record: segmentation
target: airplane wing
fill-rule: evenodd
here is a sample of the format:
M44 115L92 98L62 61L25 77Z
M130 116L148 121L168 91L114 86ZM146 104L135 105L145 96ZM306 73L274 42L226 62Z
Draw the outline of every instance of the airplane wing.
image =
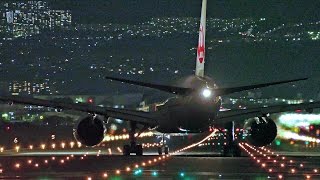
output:
M157 124L153 117L151 113L141 111L137 111L124 109L119 109L107 107L103 107L86 104L69 103L59 102L47 100L18 96L0 96L0 101L12 103L23 104L34 105L39 106L50 107L58 109L63 109L74 110L96 114L103 115L109 117L117 118L128 121L134 121L138 123L152 126Z
M311 110L316 108L320 108L320 101L316 102L306 103L287 105L278 105L266 107L262 107L245 109L238 109L223 111L218 112L218 116L215 120L216 123L222 123L231 121L244 120L249 118L258 117L264 116L270 113L276 113L292 111L299 110Z
M136 81L112 77L106 77L106 79L108 79L125 83L142 86L145 87L156 89L167 92L175 94L183 95L196 90L191 88L172 86L166 85L162 85L149 83ZM294 79L290 80L273 82L269 83L258 84L245 86L232 87L226 88L221 88L213 89L215 96L221 96L243 91L247 90L260 88L269 86L274 85L287 83L299 81L303 80L307 80L309 78L300 78L298 79Z
M227 88L219 88L214 90L216 96L220 96L242 91L254 89L270 86L275 85L287 83L299 81L303 80L307 80L309 78L302 78L298 79L295 79L283 81L280 81L268 83L258 84L246 86L233 87Z

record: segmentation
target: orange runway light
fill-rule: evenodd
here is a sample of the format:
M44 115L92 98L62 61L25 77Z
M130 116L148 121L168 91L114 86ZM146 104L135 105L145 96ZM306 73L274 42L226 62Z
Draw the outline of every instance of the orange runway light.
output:
M107 173L103 173L102 177L105 178L109 177L108 176L108 174Z
M120 174L120 170L116 170L116 174Z
M20 168L20 164L18 163L16 163L15 166L16 168Z
M83 145L79 142L77 142L78 149L79 148Z
M44 150L46 146L45 144L41 144L41 149Z
M70 147L73 148L75 144L74 142L70 142Z
M20 146L16 146L15 148L16 152L19 152L20 148Z

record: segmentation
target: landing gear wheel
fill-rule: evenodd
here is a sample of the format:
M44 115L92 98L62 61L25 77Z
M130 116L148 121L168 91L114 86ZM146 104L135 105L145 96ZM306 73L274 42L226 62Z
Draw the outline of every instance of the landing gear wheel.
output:
M169 154L169 147L167 146L164 147L164 152L166 155Z
M143 149L142 145L137 145L136 142L135 132L136 128L136 124L135 122L131 122L130 124L131 128L131 131L129 133L130 145L124 145L123 150L123 155L128 156L131 154L129 153L134 153L138 156L142 156L143 154Z
M124 145L123 148L123 155L125 156L129 156L130 154L131 149L130 145Z
M233 157L241 157L241 150L239 146L238 145L234 145L233 148Z
M143 154L143 150L142 145L136 145L135 150L137 156L142 156Z
M229 153L229 146L225 145L223 145L222 154L223 157L227 157Z
M162 155L162 147L158 147L158 154L161 155Z
M241 151L240 147L236 144L232 144L230 145L225 145L223 146L222 155L224 157L241 157Z

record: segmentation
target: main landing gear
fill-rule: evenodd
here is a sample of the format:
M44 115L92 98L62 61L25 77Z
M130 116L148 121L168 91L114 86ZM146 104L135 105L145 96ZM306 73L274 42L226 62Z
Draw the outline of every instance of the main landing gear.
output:
M227 130L226 139L227 140L226 145L223 145L222 156L227 157L227 156L236 157L240 157L241 155L241 150L237 143L235 139L234 132L235 134L235 124L233 120L232 122L228 123L226 127Z
M131 154L129 153L134 153L138 156L142 156L143 154L143 149L142 145L136 143L136 141L135 132L137 127L136 126L136 122L130 122L131 129L129 133L130 145L124 145L123 148L123 155L128 156Z
M158 154L161 155L162 155L164 151L164 154L167 154L165 155L169 154L169 149L168 145L165 144L165 142L164 138L165 134L163 134L162 139L162 140L159 147L158 148Z

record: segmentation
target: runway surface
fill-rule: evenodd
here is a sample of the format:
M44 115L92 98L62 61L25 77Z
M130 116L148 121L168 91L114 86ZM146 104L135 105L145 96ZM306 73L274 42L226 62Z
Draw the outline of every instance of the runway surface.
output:
M1 167L1 179L105 179L130 179L134 178L147 179L155 178L156 179L269 179L307 179L307 175L312 179L320 179L317 167L320 167L320 157L316 156L311 157L301 156L289 156L275 155L268 163L267 156L263 159L263 155L259 158L262 163L258 163L251 157L218 157L216 153L208 153L202 154L198 152L193 154L192 152L185 153L179 153L179 155L167 156L160 156L155 153L150 152L143 156L133 156L125 157L121 155L107 155L107 153L96 151L74 153L76 152L69 152L50 154L44 154L40 152L30 153L26 156L23 152L15 156L3 155L0 157ZM279 159L276 164L272 160L277 158ZM282 163L285 163L284 167L280 167ZM290 170L295 169L293 174ZM274 170L269 173L269 169ZM263 162L266 164L263 168ZM283 161L282 157L286 157Z
M170 155L157 155L157 138L151 136L138 140L144 143L144 156L136 156L134 155L126 157L122 156L122 146L128 141L124 138L110 138L111 141L105 143L100 146L94 148L78 147L76 144L65 139L60 141L49 141L43 145L42 141L10 146L0 146L0 179L76 179L84 179L88 180L99 179L200 179L252 179L256 180L265 179L320 179L320 153L317 152L317 146L310 148L303 145L296 145L301 149L310 150L310 152L302 151L293 152L284 150L280 151L275 151L270 147L264 147L260 148L252 146L246 143L239 143L242 153L242 157L221 157L221 148L224 143L223 139L219 140L215 139L208 139L207 133L198 137L193 136L173 137L168 142L170 146Z

